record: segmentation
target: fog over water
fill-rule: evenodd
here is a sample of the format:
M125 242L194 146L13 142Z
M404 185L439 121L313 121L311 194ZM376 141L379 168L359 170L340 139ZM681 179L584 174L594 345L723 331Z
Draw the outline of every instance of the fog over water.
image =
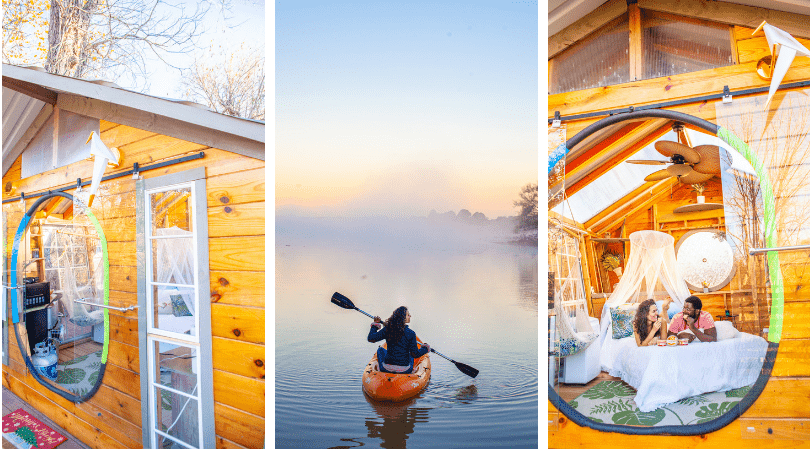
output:
M510 244L515 224L506 220L469 223L438 216L428 217L317 218L280 215L276 218L275 340L276 344L276 448L345 448L359 446L379 448L536 448L538 423L538 306L537 247ZM329 301L335 290L349 297L360 309L386 319L397 306L406 305L412 314L411 328L437 351L482 371L476 379L469 378L439 356L431 355L432 370L430 384L415 398L398 404L373 401L361 391L361 374L378 345L366 341L370 319L356 311L342 309Z

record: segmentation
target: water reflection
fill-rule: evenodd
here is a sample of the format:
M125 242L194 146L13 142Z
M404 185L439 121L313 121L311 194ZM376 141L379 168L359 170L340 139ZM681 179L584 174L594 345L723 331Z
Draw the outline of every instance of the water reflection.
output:
M409 436L415 431L417 423L427 423L429 418L429 411L433 408L419 407L414 407L421 395L402 402L379 402L371 399L368 395L363 395L378 417L374 418L366 418L365 425L368 431L368 437L381 439L380 447L385 448L406 448L406 442Z

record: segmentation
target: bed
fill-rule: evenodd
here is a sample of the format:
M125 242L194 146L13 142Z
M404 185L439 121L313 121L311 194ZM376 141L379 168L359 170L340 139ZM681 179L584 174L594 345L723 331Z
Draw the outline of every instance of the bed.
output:
M666 404L703 393L731 390L753 384L759 375L763 365L768 343L763 338L748 333L738 332L735 337L707 343L695 341L685 346L663 347L653 346L637 347L634 336L616 340L608 336L602 349L601 363L607 362L609 367L604 367L610 375L620 378L637 390L635 402L641 412L650 412Z

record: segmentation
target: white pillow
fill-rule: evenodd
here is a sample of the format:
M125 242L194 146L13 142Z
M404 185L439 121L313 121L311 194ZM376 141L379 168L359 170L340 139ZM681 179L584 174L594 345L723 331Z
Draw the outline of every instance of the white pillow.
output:
M734 328L732 322L728 321L715 321L715 327L717 331L717 337L718 341L736 338L739 334L738 330Z

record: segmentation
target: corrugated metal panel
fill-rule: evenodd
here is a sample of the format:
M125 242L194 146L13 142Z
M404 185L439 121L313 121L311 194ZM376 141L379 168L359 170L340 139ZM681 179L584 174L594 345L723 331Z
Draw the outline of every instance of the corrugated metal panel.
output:
M34 121L41 110L45 106L44 102L4 87L2 95L3 101L2 142L2 155L4 162L8 159L15 159L20 155L12 155L11 152Z
M573 91L622 83L630 81L629 56L629 23L626 18L621 23L604 31L600 35L576 44L554 58L551 69L549 90L551 94Z
M653 14L645 13L642 38L643 74L644 79L668 76L732 65L733 60L728 26L712 26L694 23L678 22L659 17Z

